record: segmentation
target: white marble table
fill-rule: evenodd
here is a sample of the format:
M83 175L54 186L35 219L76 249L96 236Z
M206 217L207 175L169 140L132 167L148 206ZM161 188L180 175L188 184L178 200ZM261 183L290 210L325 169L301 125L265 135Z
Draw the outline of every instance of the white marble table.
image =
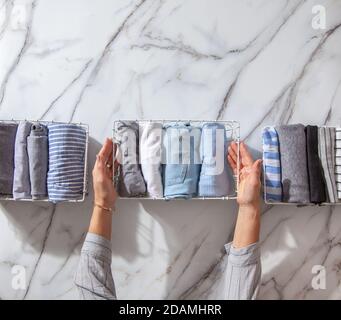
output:
M37 119L82 122L90 124L90 168L101 142L110 135L113 121L120 118L159 119L231 119L241 121L241 135L259 156L260 147L260 128L270 123L341 124L341 0L304 1L296 0L144 0L0 0L0 119ZM223 262L223 244L231 239L237 208L235 201L172 201L119 201L118 214L113 217L113 271L119 299L203 299L220 297L219 285ZM89 221L92 199L91 193L84 204L62 204L58 205L4 202L0 204L0 299L78 299L73 279L82 243ZM261 233L263 270L260 299L341 299L341 207L322 207L264 206ZM321 3L327 11L326 30L312 29L312 6ZM326 272L326 290L313 290L311 285L313 265L324 265ZM12 289L13 268L17 264L26 269L27 287L16 290Z

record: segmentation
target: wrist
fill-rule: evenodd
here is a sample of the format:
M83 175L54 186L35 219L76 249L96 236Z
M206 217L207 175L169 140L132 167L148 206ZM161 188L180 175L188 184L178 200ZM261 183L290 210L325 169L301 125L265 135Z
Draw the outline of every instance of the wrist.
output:
M108 214L110 214L114 212L115 211L115 207L110 207L104 206L98 203L94 202L94 210L97 211L104 212Z
M255 203L241 204L240 204L239 208L239 212L241 212L243 214L248 214L253 216L255 215L259 215L260 213L260 203L258 202L253 202Z
M95 195L94 200L94 204L99 204L97 205L109 208L113 208L115 205L115 201L111 199L108 199L104 197L96 197Z

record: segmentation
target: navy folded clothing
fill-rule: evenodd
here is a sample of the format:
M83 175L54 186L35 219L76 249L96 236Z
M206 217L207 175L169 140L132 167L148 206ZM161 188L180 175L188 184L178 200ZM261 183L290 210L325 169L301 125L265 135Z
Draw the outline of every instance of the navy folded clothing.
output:
M326 187L324 177L323 170L319 156L319 152L318 147L319 146L318 139L318 126L306 126L307 156L308 173L310 194L310 203L319 203L326 202Z

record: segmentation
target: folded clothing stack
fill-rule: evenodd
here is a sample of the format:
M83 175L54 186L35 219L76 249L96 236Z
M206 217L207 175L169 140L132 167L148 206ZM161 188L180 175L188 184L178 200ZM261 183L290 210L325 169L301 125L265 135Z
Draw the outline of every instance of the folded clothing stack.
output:
M341 195L338 191L339 168L337 164L340 163L338 152L338 145L341 147L339 143L337 132L341 132L341 129L337 129L332 127L304 126L301 124L294 124L292 125L282 125L274 127L267 127L263 129L263 162L265 186L265 200L269 202L278 202L299 203L304 204L313 203L318 204L327 202L334 203L340 201Z
M72 200L77 200L83 198L84 182L84 175L86 142L86 132L82 127L72 124L50 124L47 126L38 122L22 121L18 123L0 123L0 196L10 199L19 200L25 199L40 200L48 199L53 202Z
M281 169L280 160L279 145L278 134L274 127L269 126L263 129L262 137L263 141L263 156L264 178L265 188L266 186L265 200L272 202L278 202L282 201L282 193L283 195L281 176Z
M338 199L340 199L341 201L341 128L336 128L336 135L335 154L335 163L336 167L335 174L336 172L335 179L336 179L337 187Z
M48 144L48 130L46 126L42 124L36 123L31 126L31 130L30 134L27 138L27 147L29 163L29 173L31 184L31 191L32 199L37 200L46 198L47 194L47 183L48 161L49 157Z
M83 197L84 183L85 154L86 146L86 131L80 126L73 124L49 124L48 128L49 154L49 169L47 177L47 186L49 199L54 202L69 200L78 200Z
M121 152L120 157L121 169L118 185L118 191L121 196L128 197L143 196L146 192L145 182L142 175L139 157L139 127L137 123L133 121L119 121L116 126L117 137L120 138L118 142L120 146L119 151Z
M224 125L220 123L205 123L202 128L200 148L200 153L202 164L200 174L198 190L199 196L206 197L217 197L225 196L233 191L233 182L230 178L233 176L228 172L229 168L226 155L229 141L227 139Z
M201 166L200 161L200 140L201 132L200 128L194 127L185 122L178 122L174 123L169 123L165 124L164 129L165 130L163 142L164 153L166 161L163 167L164 197L167 199L171 199L182 198L187 199L191 198L197 194L197 189Z
M0 123L0 185L0 196L13 196L13 189L14 167L14 149L17 129L18 125L10 123Z
M118 192L121 197L143 197L147 195L151 198L178 199L189 199L193 197L225 197L234 192L234 181L232 173L229 169L226 156L228 143L225 126L218 122L205 123L201 126L196 126L189 122L170 122L163 124L156 121L143 121L139 122L131 121L118 121L115 125L115 139L119 146L118 159L120 165L118 179Z
M141 135L140 140L140 144L139 151L140 149L141 168L146 185L148 194L151 198L163 198L163 188L161 168L162 158L161 150L162 142L162 124L155 122L146 122L140 124Z

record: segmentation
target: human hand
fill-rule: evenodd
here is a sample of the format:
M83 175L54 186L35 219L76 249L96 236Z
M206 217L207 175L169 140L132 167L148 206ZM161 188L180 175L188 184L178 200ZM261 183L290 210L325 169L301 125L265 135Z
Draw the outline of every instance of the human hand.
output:
M261 166L262 160L260 159L254 161L245 144L242 142L240 143L239 158L240 169L239 178L239 184L237 200L241 207L254 207L259 206L259 198L261 186L260 175L261 177ZM228 149L228 161L235 175L237 174L237 160L238 148L236 142L232 142Z
M113 208L117 197L117 193L114 186L113 179L113 169L112 165L113 161L113 154L116 149L116 145L114 145L111 139L107 138L101 150L97 155L97 159L92 172L93 177L94 197L95 204L108 208Z

